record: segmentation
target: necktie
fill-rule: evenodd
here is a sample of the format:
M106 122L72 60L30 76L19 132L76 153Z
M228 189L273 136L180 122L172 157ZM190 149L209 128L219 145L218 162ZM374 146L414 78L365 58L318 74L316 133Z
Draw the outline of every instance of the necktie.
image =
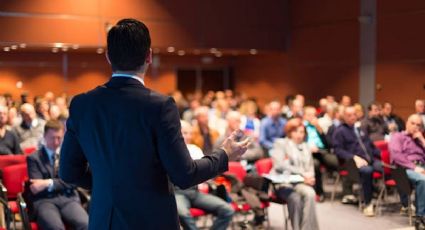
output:
M59 165L60 156L59 153L55 152L53 156L53 160L54 164L53 163L54 171L54 176L55 178L58 177Z

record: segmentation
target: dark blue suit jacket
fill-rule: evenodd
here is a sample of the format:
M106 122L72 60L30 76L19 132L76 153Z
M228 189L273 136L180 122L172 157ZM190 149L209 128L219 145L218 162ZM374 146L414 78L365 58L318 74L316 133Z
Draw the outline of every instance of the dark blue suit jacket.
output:
M80 201L74 188L74 186L67 184L60 179L54 176L54 169L50 162L48 155L44 147L29 156L28 155L27 160L28 174L30 179L52 179L54 184L54 189L50 193L47 189L37 194L32 196L32 200L34 204L35 209L37 209L37 201L44 199L48 199L54 197L58 195L65 195L71 199L78 201Z
M163 96L146 88L138 81L132 78L114 77L107 83L88 92L77 96L72 100L70 108L70 116L67 122L67 128L61 153L60 176L64 181L92 189L92 194L89 224L89 229L179 229L178 217L172 182L181 188L187 188L213 177L227 170L228 159L226 154L223 150L219 150L208 156L196 161L192 160L181 135L179 115L174 100L170 97Z

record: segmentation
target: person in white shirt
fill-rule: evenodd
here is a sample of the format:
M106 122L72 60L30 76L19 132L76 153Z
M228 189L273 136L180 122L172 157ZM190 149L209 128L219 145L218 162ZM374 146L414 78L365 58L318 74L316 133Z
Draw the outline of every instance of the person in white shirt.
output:
M219 229L226 230L233 216L234 211L230 205L220 198L216 196L199 192L198 188L196 186L183 190L175 186L175 195L178 213L183 229L191 229L189 230L197 229L195 219L191 215L190 208L198 208L214 215L215 218L211 229ZM204 157L202 150L198 146L191 144L192 138L192 126L187 121L181 121L181 132L190 154L194 160Z

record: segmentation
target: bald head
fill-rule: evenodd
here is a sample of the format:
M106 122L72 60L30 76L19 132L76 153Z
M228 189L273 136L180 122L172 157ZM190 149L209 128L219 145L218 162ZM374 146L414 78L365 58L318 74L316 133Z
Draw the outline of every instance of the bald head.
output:
M354 107L350 106L346 107L345 106L343 117L345 123L351 126L354 125L357 120L356 111L356 109Z
M228 124L228 128L230 132L232 132L240 128L241 120L241 114L239 112L235 111L231 111L227 114L226 119L226 120Z
M423 123L421 118L420 115L416 114L411 114L406 122L406 132L410 134L413 134L420 131L423 127Z
M184 141L186 144L190 144L192 140L192 128L191 124L186 121L182 120L181 121L181 132L184 139Z
M32 105L28 103L23 103L20 108L22 117L25 122L26 123L28 124L32 122L32 120L36 118L36 113L34 108L33 105Z

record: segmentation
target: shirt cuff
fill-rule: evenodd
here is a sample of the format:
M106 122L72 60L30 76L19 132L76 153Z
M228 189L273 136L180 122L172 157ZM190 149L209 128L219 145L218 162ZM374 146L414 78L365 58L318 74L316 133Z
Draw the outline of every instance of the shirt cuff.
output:
M51 179L49 179L49 183L48 188L47 187L48 192L53 192L54 188L54 181Z

